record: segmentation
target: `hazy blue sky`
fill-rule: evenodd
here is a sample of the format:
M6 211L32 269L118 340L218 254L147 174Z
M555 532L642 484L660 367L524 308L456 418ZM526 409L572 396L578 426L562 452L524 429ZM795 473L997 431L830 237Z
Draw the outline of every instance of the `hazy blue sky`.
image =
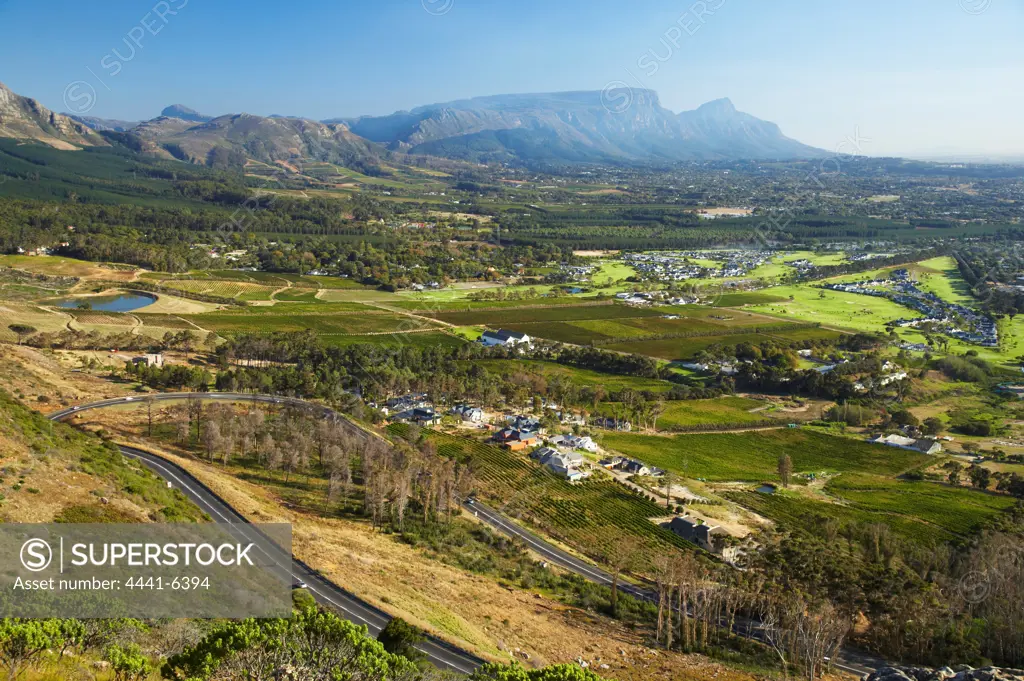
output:
M1024 0L682 0L295 0L101 0L0 0L0 82L61 112L87 105L96 90L91 115L129 119L152 118L166 105L181 102L207 113L289 114L317 118L387 113L424 104L484 94L599 89L614 81L658 90L664 105L678 112L726 95L743 111L780 123L787 135L830 150L858 130L868 154L984 153L1024 155Z

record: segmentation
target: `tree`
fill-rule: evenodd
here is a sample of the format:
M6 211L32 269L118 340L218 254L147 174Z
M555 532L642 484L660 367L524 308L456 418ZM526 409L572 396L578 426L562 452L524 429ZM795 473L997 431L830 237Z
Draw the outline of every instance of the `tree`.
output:
M990 486L991 480L991 471L988 469L978 465L972 465L968 470L968 475L974 487L981 490L986 490Z
M310 609L296 611L289 619L251 619L226 622L215 628L200 642L169 658L160 671L165 678L204 681L212 679L271 679L282 669L290 668L293 678L309 681L330 681L341 678L375 681L390 681L415 677L419 673L413 663L403 657L387 652L379 642L367 636L364 628L342 619L332 613Z
M778 461L778 474L784 488L788 488L790 484L790 480L793 472L793 464L790 456L788 454L780 457Z
M392 654L401 656L413 662L419 661L425 657L424 653L415 647L426 639L422 632L399 617L391 619L378 635L377 639L386 651Z
M148 429L147 434L148 438L153 436L153 408L155 401L155 397L152 395L148 395L144 400L146 406L147 412Z
M42 620L27 620L7 618L0 620L0 666L7 670L9 680L14 680L26 671L39 663L50 650L63 648L68 640L68 630L62 625L62 621L54 619Z
M18 344L21 345L24 341L26 339L37 332L36 328L29 325L15 323L8 326L9 330L16 334L18 340Z
M891 414L892 421L898 425L917 427L920 423L919 419L914 414L907 410L897 410Z
M469 677L469 681L603 681L600 677L590 670L571 664L564 664L533 670L526 670L516 664L503 665L496 663L487 663L480 667Z
M933 436L937 435L942 432L944 425L941 419L934 417L928 417L923 422L923 431L926 435Z
M114 644L107 648L104 657L109 663L113 672L115 681L141 681L149 676L152 671L151 662L143 655L139 646L135 644L128 644L124 646Z
M636 566L640 556L641 546L636 538L629 536L611 544L605 554L604 558L612 573L612 579L610 601L610 608L612 616L616 616L618 612L618 606L619 584L622 574L631 570Z
M959 485L961 480L961 474L963 470L963 466L961 464L953 462L949 467L948 482L953 485Z

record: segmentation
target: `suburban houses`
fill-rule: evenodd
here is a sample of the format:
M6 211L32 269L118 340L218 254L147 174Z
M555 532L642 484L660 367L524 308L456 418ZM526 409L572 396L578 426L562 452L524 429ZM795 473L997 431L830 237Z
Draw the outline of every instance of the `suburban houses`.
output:
M942 327L947 335L969 343L985 347L999 347L997 323L989 316L965 306L945 301L933 293L920 290L906 268L892 271L888 279L879 279L853 283L824 284L826 289L875 297L885 298L921 313L924 317L895 320L898 326L908 328L929 324Z

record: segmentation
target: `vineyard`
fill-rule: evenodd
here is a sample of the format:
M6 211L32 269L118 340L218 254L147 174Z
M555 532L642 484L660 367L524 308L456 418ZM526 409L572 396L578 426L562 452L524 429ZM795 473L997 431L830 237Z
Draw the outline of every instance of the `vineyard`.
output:
M770 421L771 413L767 411L751 411L767 406L763 402L737 397L724 397L711 400L693 400L668 402L666 410L658 422L659 429L668 430L690 428L706 425L716 426L735 425L739 426L761 424L766 420Z
M1013 497L983 493L972 489L920 481L905 481L888 479L872 475L850 474L841 476L829 482L825 489L828 493L847 502L853 507L864 511L881 512L917 518L961 536L968 536L978 531L983 524L997 514L1014 506L1016 501Z
M456 312L437 312L430 315L443 321L457 325L498 325L514 321L519 324L539 322L566 322L584 320L619 319L658 317L663 313L651 308L638 308L612 303L576 306L528 307L513 309L498 309Z
M652 522L651 518L665 516L665 510L650 500L607 478L589 480L582 484L572 485L530 462L524 457L484 443L431 431L428 436L437 444L440 453L472 466L479 496L503 513L520 519L595 559L600 559L607 548L626 536L637 537L649 548L644 553L649 557L660 548L689 546L682 539ZM404 427L399 425L388 428L392 432L401 432Z
M212 313L200 315L191 318L200 326L222 333L241 332L289 332L309 330L323 334L346 334L395 333L430 328L429 324L423 320L400 315L381 313L323 315L295 314L281 313L279 309L276 314L249 315Z
M667 381L605 373L556 363L536 360L476 360L474 363L482 367L488 372L501 375L528 374L540 375L549 381L558 379L577 386L595 388L599 387L608 392L616 392L627 389L645 392L667 392L675 385Z
M762 432L681 435L673 437L648 436L625 433L607 433L603 441L605 447L690 478L701 478L713 481L737 481L758 482L777 479L777 461L784 455L791 455L795 472L812 472L817 473L843 471L896 475L930 460L927 455L825 434L805 429L782 429Z
M229 298L241 301L270 301L275 289L270 287L255 283L212 280L168 280L160 283L165 289L183 291L187 293L224 298Z
M838 529L849 529L880 524L885 525L895 535L925 547L935 547L955 539L954 535L942 528L904 515L870 511L844 505L815 500L789 492L778 492L774 494L763 494L753 491L733 491L725 493L726 498L778 523L781 529L800 529L822 537L828 530L830 522L838 524Z

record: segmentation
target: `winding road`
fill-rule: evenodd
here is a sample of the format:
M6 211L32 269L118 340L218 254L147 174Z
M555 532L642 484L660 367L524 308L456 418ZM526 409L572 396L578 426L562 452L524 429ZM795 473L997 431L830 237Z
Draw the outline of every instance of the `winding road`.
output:
M205 485L182 468L156 455L132 447L120 446L122 454L141 462L159 476L179 489L215 521L232 525L232 532L256 544L269 555L291 562L290 571L295 582L303 582L319 603L339 611L350 621L366 625L371 634L376 635L391 618L388 614L345 590L302 562L289 555ZM465 510L503 534L519 539L532 551L547 561L599 585L611 586L613 579L611 574L555 546L478 500L469 498L463 505ZM159 393L148 396L155 401L171 401L191 398L207 401L247 401L303 408L347 424L359 436L369 438L370 434L327 407L295 398L236 393ZM480 658L436 637L430 637L419 647L438 668L470 673L485 661ZM833 667L858 676L867 675L886 663L844 648L842 656L832 661ZM49 415L50 420L62 420L84 411L145 402L143 397L123 397L104 400L60 410ZM656 602L657 593L629 583L620 582L620 591L642 600ZM758 623L744 622L742 635L761 639Z
M371 635L376 636L392 617L388 614L345 590L293 556L260 531L216 494L184 469L160 457L133 447L121 446L120 450L124 456L137 460L183 493L216 522L230 525L230 532L246 542L252 542L264 553L280 564L290 564L288 569L295 583L304 583L306 588L321 605L333 609L352 622L366 626ZM484 663L483 659L435 637L430 637L417 647L438 667L468 674ZM256 395L205 393L164 393L151 396L157 401L179 400L191 397L205 400L246 401L280 404L314 409L332 417L336 414L331 410L299 400ZM140 398L114 398L62 410L49 415L50 420L62 420L85 411L141 402Z

